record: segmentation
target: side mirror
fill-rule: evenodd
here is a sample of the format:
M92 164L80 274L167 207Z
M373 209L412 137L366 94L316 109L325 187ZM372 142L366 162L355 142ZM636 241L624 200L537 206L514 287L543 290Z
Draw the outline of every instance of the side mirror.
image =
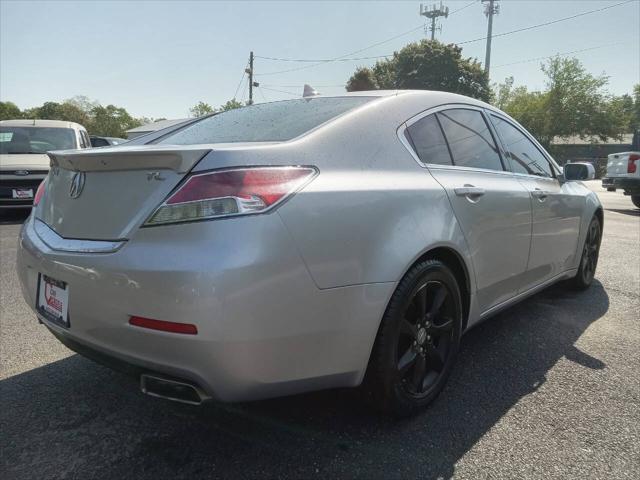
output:
M585 162L578 162L574 163L568 163L564 165L563 172L563 176L566 181L570 181L591 180L595 178L595 169L591 163Z

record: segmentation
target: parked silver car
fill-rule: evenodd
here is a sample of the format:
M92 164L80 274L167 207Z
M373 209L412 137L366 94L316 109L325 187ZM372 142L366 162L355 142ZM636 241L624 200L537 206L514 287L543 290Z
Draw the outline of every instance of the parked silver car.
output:
M500 310L561 279L585 289L593 281L602 229L602 208L595 194L577 180L593 176L583 164L568 165L563 173L546 151L515 121L490 105L459 95L425 91L379 91L260 104L207 117L136 139L123 147L50 153L52 169L37 196L37 205L21 231L17 266L25 298L45 325L62 343L87 356L138 375L145 393L195 403L211 398L221 401L251 400L319 389L362 386L374 404L397 414L408 414L432 401L447 380L463 332Z

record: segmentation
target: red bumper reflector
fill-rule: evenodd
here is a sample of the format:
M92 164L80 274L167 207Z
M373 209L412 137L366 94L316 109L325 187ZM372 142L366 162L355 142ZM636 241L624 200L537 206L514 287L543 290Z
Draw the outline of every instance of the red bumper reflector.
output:
M190 324L157 320L134 316L129 318L129 324L139 327L162 331L173 333L188 334L194 335L198 333L196 325Z

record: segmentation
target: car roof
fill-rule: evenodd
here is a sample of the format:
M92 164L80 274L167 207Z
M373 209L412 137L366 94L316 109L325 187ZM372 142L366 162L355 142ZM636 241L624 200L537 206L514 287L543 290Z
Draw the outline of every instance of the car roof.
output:
M0 126L27 127L37 127L60 128L70 128L80 130L86 130L83 126L77 123L73 122L57 120L31 119L16 119L14 120L6 120L0 121Z

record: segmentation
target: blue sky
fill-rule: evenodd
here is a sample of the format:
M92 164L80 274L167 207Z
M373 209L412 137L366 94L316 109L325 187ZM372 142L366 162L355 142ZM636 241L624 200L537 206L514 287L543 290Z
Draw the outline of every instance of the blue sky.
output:
M200 100L219 106L234 95L251 49L259 56L316 59L334 58L366 47L420 26L425 20L418 14L420 2L318 2L100 1L47 1L41 2L0 0L0 100L12 101L22 108L36 106L48 100L58 101L78 95L125 107L132 115L175 118L188 116L188 109ZM513 74L515 82L536 90L545 87L539 61L503 66L511 63L576 50L593 49L575 54L591 72L610 75L610 91L617 94L630 92L633 84L640 82L640 0L625 5L529 31L493 38L491 79L498 82ZM257 79L264 86L256 91L256 101L292 98L287 92L300 94L303 82L315 85L325 95L344 91L343 85L357 66L374 64L375 60L334 62L276 75L260 75L310 64L271 61L258 58L255 64ZM500 0L501 11L494 21L494 34L505 32L617 3L624 0L602 1ZM479 1L442 21L443 31L436 37L448 43L486 36L486 19ZM388 54L408 43L425 37L420 28L408 34L352 56L362 57ZM485 41L464 44L463 55L484 60ZM471 0L443 1L452 11L467 6Z

